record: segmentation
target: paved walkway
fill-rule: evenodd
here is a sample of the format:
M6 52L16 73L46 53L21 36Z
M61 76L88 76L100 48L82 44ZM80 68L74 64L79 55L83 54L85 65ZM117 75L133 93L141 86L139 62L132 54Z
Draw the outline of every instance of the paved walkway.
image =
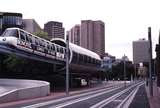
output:
M150 87L146 86L147 95L149 100L150 108L160 108L160 87L157 87L156 82L155 80L153 83L153 96L150 96L149 92L149 88Z

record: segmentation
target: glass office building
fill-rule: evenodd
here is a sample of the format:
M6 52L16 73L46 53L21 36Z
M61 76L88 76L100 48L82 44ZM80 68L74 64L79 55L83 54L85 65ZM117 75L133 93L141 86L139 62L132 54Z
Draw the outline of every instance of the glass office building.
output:
M22 28L22 14L20 13L14 13L4 12L0 12L0 36L6 28L15 27Z

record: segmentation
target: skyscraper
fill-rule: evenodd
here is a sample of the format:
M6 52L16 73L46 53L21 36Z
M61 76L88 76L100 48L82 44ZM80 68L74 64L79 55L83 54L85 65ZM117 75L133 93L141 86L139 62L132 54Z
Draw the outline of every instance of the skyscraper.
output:
M94 33L93 42L93 51L100 55L102 58L105 54L105 26L104 22L100 21L94 21L94 31L93 35Z
M74 28L73 26L69 32L69 34L70 38L69 38L71 43L73 43L80 46L80 25L77 24L76 26L75 24Z
M4 12L0 12L0 36L6 28L15 27L22 28L22 14L20 13L16 13Z
M23 19L23 29L31 33L39 32L42 31L41 27L39 26L37 22L33 19Z
M133 41L133 61L136 65L137 64L144 62L149 62L149 41L144 39L141 39L137 41Z
M63 38L64 40L64 31L63 24L60 22L54 21L50 21L45 24L44 25L44 31L47 32L50 39L55 38Z
M93 49L93 45L94 39L93 41L94 37L94 25L93 21L89 20L82 20L81 23L81 31L80 42L80 46L81 46L92 51L95 49Z
M105 26L104 22L100 21L101 20L96 21L88 20L82 20L81 23L81 29L80 42L80 46L81 46L95 52L101 56L102 58L105 53Z

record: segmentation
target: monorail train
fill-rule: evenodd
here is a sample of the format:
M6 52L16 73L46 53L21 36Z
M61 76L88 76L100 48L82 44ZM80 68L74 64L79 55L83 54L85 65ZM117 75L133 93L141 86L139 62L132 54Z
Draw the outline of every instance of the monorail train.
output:
M17 28L7 28L0 38L0 45L4 45L9 47L13 49L16 49L42 56L55 60L61 60L65 61L66 47L66 42L64 39L56 38L55 38L50 41L44 39L34 35L21 29ZM71 43L69 43L69 61L70 65L69 67L71 72L75 73L86 74L93 74L97 73L102 70L101 69L100 67L101 65L101 60L99 55L91 51L76 45ZM86 76L85 78L79 76L75 78L75 83L80 83L81 86L84 86L88 84Z
M17 28L9 28L5 30L5 31L0 38L0 43L1 45L5 45L10 47L13 48L17 48L17 49L32 53L42 56L46 56L46 57L55 59L64 60L65 58L65 54L66 50L65 47L61 46L57 44L55 44L49 41L34 35L21 29Z
M64 39L56 38L55 38L50 41L44 39L34 35L21 29L17 28L7 28L0 38L0 44L8 46L12 48L17 48L17 49L32 53L43 56L53 59L63 60L65 61L66 46L66 42ZM74 72L78 71L82 73L83 72L95 72L99 71L101 63L101 60L99 55L91 51L76 45L71 43L69 43L69 47L70 57L69 56L70 69L74 71Z
M89 73L87 74L95 73L99 71L100 71L101 61L101 59L99 55L94 52L90 51L91 50L86 49L74 44L70 43L69 44L69 49L70 55L69 59L70 57L69 61L70 65L70 70L74 72L85 73L85 74ZM57 38L55 38L50 41L52 42L59 45L65 47L66 49L66 41L63 39Z

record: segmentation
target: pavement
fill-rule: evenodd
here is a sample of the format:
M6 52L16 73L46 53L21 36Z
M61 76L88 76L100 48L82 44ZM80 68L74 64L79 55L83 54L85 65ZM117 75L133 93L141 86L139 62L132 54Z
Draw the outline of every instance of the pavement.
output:
M149 86L144 85L140 87L138 91L133 99L133 100L130 105L129 108L160 108L160 87L157 87L156 81L153 81L153 96L150 96L149 87Z
M147 93L145 87L145 85L144 85L140 87L135 96L133 99L133 100L130 105L129 108L150 108L149 101L147 97Z
M137 92L130 105L129 108L160 108L160 87L158 87L156 86L156 82L153 82L153 96L150 96L149 93L149 87L145 85L141 86ZM52 93L48 96L40 98L31 99L18 101L6 103L2 103L0 104L0 108L11 108L12 106L24 104L32 103L41 102L54 99L64 97L66 96L64 91L62 92L56 92ZM90 89L90 90L92 89L104 87L105 86L101 86L104 84L96 84L91 87L87 88L83 88L79 90L75 90L74 92L74 90L70 92L71 96L73 94L81 93L79 92L84 92ZM107 83L110 84L112 83ZM106 85L105 83L104 85Z
M153 81L153 96L150 96L149 89L149 88L147 85L146 88L147 96L149 101L150 107L151 108L160 108L160 87L157 87L156 81Z
M42 102L46 101L60 98L65 97L66 97L65 91L58 91L54 92L51 92L49 96L42 97L30 99L21 100L17 101L2 103L0 103L0 108L13 108L21 106L23 103L23 105L27 105L28 103L32 104L33 102L33 104L38 102ZM93 90L101 88L103 88L106 84L109 85L111 84L111 86L114 82L114 84L118 82L115 81L113 82L107 82L104 84L100 84L96 83L98 84L93 84L92 86L88 87L83 87L78 89L74 89L70 91L70 95L78 94L83 92L87 92L88 90L92 90L93 88Z

